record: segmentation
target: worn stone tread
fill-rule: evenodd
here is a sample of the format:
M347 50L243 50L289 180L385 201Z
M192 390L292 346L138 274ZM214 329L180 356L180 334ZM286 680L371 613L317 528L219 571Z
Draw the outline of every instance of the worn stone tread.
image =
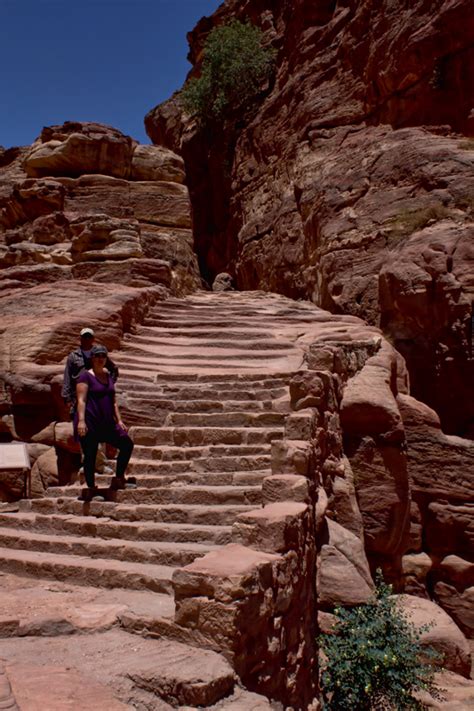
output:
M162 427L134 425L132 430L134 441L137 446L159 446L161 451L170 451L164 447L202 447L212 445L269 445L273 439L282 439L284 431L282 424L281 415L276 418L276 414L269 411L260 413L254 416L260 419L251 420L248 413L217 413L210 415L208 413L187 415L185 422L177 421L182 413L176 413L167 415L167 425ZM232 427L232 421L240 423ZM203 424L199 425L201 419ZM258 426L261 421L262 425Z
M130 541L122 539L105 539L83 535L75 536L60 532L53 536L49 534L15 529L0 526L0 547L12 549L19 549L24 548L29 551L36 551L48 553L63 554L95 558L103 558L140 563L149 563L168 566L181 566L190 563L194 558L202 556L218 547L212 544L205 544L190 542L184 543L164 541Z
M153 655L147 660L130 660L130 669L128 674L138 686L153 692L175 704L183 704L199 707L207 706L218 701L233 690L235 679L234 671L224 657L210 650L199 649L180 643L168 640L158 640Z
M141 520L158 522L196 524L203 525L231 525L239 514L257 508L254 504L245 505L241 504L225 505L216 504L212 506L184 504L118 504L106 502L93 502L85 504L72 498L64 498L60 499L48 498L32 500L22 504L32 511L45 514L56 513L80 515L85 514L99 517L104 516L116 520L137 521Z
M231 485L216 486L208 485L204 486L194 485L189 485L185 487L170 487L138 488L131 490L116 491L116 502L121 503L133 503L182 504L193 504L212 505L216 503L245 503L257 505L261 503L261 485L253 486L249 485L245 486ZM61 498L74 497L77 493L72 486L58 491L56 488L48 490L47 494L48 498Z
M262 400L247 400L203 399L176 400L168 398L158 397L150 393L144 393L142 395L134 393L123 398L122 401L125 405L137 407L152 405L157 413L161 411L170 412L196 413L215 412L246 412L250 414L257 412L263 412L272 411L273 403L272 399Z
M3 547L0 551L0 564L3 571L39 578L50 578L71 581L83 585L92 585L98 587L121 587L135 589L145 589L154 590L161 593L171 593L172 589L171 579L175 567L145 563L126 562L102 558L92 559L85 557L43 552L20 550L8 550Z
M192 469L194 471L231 471L236 469L240 471L261 470L270 467L271 461L270 453L266 454L265 453L252 455L243 454L239 455L228 455L208 452L207 456L185 459L176 460L168 459L131 459L129 467L129 472L135 474L143 474L158 470L167 471L188 471Z
M92 516L82 516L71 514L53 514L45 515L32 512L19 512L14 514L0 514L0 526L15 529L68 534L78 534L103 538L119 538L123 540L133 540L163 542L167 541L180 543L214 543L222 545L231 541L232 526L173 523L157 523L145 520L139 521L116 520L111 518Z
M166 456L172 457L185 450L181 457L183 458L208 456L212 454L217 454L231 456L262 454L269 453L271 449L271 441L265 442L258 441L253 443L245 442L214 442L210 441L205 443L186 444L186 433L184 433L182 444L163 444L157 443L155 438L159 438L159 431L148 433L143 432L144 427L141 432L134 435L137 451L143 452L145 459L154 459L151 455L155 452L162 452L163 458ZM263 433L255 432L250 432L250 440L253 435L260 435ZM135 449L132 461L140 458L135 455Z

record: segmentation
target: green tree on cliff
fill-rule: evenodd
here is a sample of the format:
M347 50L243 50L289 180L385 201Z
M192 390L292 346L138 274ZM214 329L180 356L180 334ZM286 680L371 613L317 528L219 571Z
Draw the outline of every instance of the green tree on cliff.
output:
M227 24L214 28L206 39L203 50L203 59L200 76L189 80L181 92L181 98L184 108L190 115L195 117L203 124L213 121L221 121L233 110L244 107L259 90L271 74L275 52L273 48L263 46L263 32L249 22L243 23L234 19Z

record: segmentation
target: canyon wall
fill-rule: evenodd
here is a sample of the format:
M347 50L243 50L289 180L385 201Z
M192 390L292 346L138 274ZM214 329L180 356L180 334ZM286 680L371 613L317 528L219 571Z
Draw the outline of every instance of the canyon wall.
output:
M87 325L96 330L98 340L111 349L118 348L123 334L144 317L150 305L169 294L186 294L200 287L201 281L192 242L190 201L185 179L183 159L166 148L142 145L112 127L94 123L67 122L62 125L46 127L32 146L0 150L0 311L2 318L0 333L0 440L8 441L13 437L27 440L53 420L67 418L60 394L64 357L78 345L80 329Z
M309 300L335 313L350 313L379 326L407 361L413 395L438 411L445 432L473 437L474 375L472 352L472 304L474 297L474 144L473 25L472 6L468 0L363 1L227 0L211 18L203 18L189 35L192 74L199 73L203 44L211 28L233 17L249 19L263 30L266 42L278 51L273 81L255 99L253 109L230 117L222 126L200 129L181 112L178 94L148 113L145 122L151 140L179 152L184 160L193 209L195 243L203 275L210 281L220 271L229 271L240 289L261 288Z

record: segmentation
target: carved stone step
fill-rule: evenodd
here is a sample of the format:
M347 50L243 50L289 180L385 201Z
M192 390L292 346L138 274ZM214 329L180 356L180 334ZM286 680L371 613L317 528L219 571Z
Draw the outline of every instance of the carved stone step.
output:
M177 412L187 413L232 412L254 412L271 411L273 407L272 399L263 400L253 400L197 399L181 400L160 398L150 394L144 393L140 395L127 393L120 393L121 397L120 403L121 407L126 407L135 411L154 411L158 413Z
M241 486L248 485L252 486L262 484L264 478L272 474L268 468L263 470L237 472L233 471L221 472L208 471L200 472L179 472L172 474L155 473L139 474L135 476L139 488L154 488L168 486L185 487L189 485L214 486L237 485ZM95 474L95 482L97 486L103 488L110 487L113 475ZM57 491L64 491L69 488L73 488L77 495L82 487L76 481L75 485L64 487L49 487L48 492Z
M0 527L44 533L91 536L107 539L111 538L138 541L163 541L183 543L195 543L219 545L224 545L231 541L231 526L207 525L198 525L178 523L157 523L149 521L137 521L115 520L107 517L85 516L65 514L45 514L30 512L25 512L12 515L0 514Z
M176 567L185 565L215 549L215 545L190 542L185 543L157 541L131 541L120 539L104 539L81 535L77 536L60 533L54 535L28 530L21 530L4 527L0 527L0 546L11 550L15 549L73 556L78 556L94 559L112 559L126 562L168 566Z
M189 485L185 487L176 486L157 488L138 488L130 490L122 490L115 493L116 503L157 504L184 504L212 506L216 504L251 504L258 506L262 503L261 486L207 486ZM77 497L79 490L74 487L53 487L47 490L47 498L60 498Z
M37 499L21 503L21 510L45 514L66 514L78 516L87 516L106 517L113 520L162 522L169 523L181 523L195 525L210 525L227 526L232 525L239 514L255 509L255 505L231 504L216 505L210 506L186 504L132 504L105 502L97 502L85 503L69 497L64 497L60 499L50 498Z
M126 562L99 558L93 559L55 553L19 550L10 550L0 548L0 566L3 572L9 572L36 578L46 578L67 581L82 585L111 588L120 587L138 590L147 589L159 592L171 593L172 589L171 578L174 568L167 566Z
M250 471L268 469L271 465L271 454L237 454L233 455L205 452L200 449L203 456L193 455L191 459L170 461L169 457L165 460L155 460L137 459L131 460L128 469L129 474L152 474L156 471L168 472L185 471L195 471L199 472L210 471L222 471L226 472L233 471ZM175 451L176 456L180 455L180 451Z
M177 445L173 446L164 444L160 445L139 444L135 446L133 454L133 462L144 460L155 460L157 464L168 461L191 461L203 458L211 458L218 456L264 455L270 453L270 443L258 444L209 444L197 446L191 446L184 441L182 446ZM140 441L151 441L144 434Z
M248 427L262 427L279 426L283 427L286 416L282 413L274 412L252 413L236 412L238 413L204 413L200 414L180 413L170 413L167 419L168 426L185 427L231 427L235 428Z
M281 439L283 435L283 429L281 417L278 413L261 413L254 416L247 413L185 414L177 413L168 416L168 420L174 420L166 426L156 428L135 426L131 430L131 435L136 445L144 445L191 446L195 447L210 445L268 445L273 439ZM239 424L232 425L232 421ZM138 456L135 450L134 457ZM250 423L247 427L244 423Z

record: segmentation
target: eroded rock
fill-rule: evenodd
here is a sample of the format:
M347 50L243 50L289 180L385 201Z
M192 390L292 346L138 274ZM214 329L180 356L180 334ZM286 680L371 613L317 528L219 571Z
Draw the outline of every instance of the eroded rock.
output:
M46 128L29 151L20 151L4 166L0 166L0 288L11 288L68 278L110 282L115 281L133 286L163 284L181 294L200 285L196 257L193 250L188 190L184 185L183 160L166 148L140 145L113 127L92 123L67 122L63 125ZM167 268L151 272L145 260L164 260ZM139 280L133 263L144 258L144 268ZM117 262L127 267L118 271ZM78 263L83 269L73 269Z
M428 625L429 629L422 632L420 641L424 645L431 646L439 655L436 664L465 677L469 679L471 668L471 660L469 644L460 629L444 610L431 601L408 595L399 595L397 599L397 604L402 612L406 615L409 622L417 628Z
M380 326L407 359L414 395L439 411L446 432L472 436L474 376L470 340L471 302L474 294L472 236L473 127L473 88L467 77L474 68L469 0L407 3L389 0L377 4L299 3L292 8L284 2L268 3L252 0L243 6L230 0L211 17L203 19L189 36L193 75L199 75L203 45L210 29L232 17L249 19L263 30L266 43L278 49L274 81L257 96L252 107L226 123L225 130L207 135L182 115L177 96L150 111L145 120L151 140L183 154L194 213L196 241L205 278L210 282L217 273L231 269L239 289L261 288L311 300L334 313L352 313Z

